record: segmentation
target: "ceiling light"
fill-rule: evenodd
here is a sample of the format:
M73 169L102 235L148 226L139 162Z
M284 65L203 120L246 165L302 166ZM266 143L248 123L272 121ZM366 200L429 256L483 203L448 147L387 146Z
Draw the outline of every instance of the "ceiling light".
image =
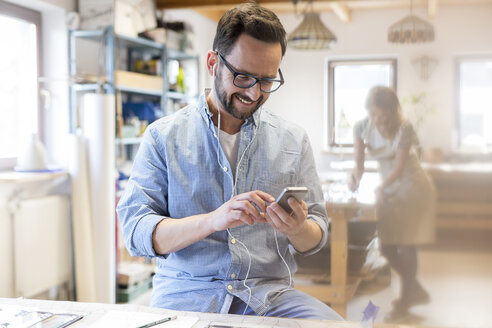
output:
M434 29L433 25L426 21L412 14L412 2L411 0L410 10L410 14L399 21L391 25L388 31L388 41L392 43L416 43L429 42L434 40Z
M303 13L303 20L299 26L288 36L288 45L293 48L301 50L313 50L330 49L336 44L336 37L322 22L320 18L320 13L314 12L311 0L308 5L310 5L310 10Z

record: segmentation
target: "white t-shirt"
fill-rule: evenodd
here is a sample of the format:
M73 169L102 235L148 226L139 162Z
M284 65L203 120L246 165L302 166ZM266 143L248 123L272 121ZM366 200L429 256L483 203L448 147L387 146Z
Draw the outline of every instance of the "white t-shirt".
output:
M235 177L237 157L238 157L239 132L233 135L231 135L221 130L220 132L220 136L219 140L225 154L229 162L232 171L233 177ZM218 127L214 126L216 132L218 135Z

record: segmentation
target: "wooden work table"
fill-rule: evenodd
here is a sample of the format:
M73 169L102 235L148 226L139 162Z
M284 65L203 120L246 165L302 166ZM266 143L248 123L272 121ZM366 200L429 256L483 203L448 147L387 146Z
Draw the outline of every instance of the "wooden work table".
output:
M26 299L14 299L0 298L0 305L5 304L36 308L41 311L84 314L84 318L69 326L69 328L75 328L90 327L95 324L107 313L111 311L118 311L161 314L164 316L174 315L188 317L197 317L198 321L191 328L205 328L212 323L224 323L234 327L249 328L271 328L275 327L294 328L357 328L361 327L360 322L348 322L321 320L293 319L271 317L249 316L178 311L176 311L135 305L90 303L36 300ZM410 326L390 324L374 324L374 328L410 328ZM106 328L121 328L123 327L108 326ZM164 323L162 327L167 326Z
M352 298L361 280L361 277L348 277L348 223L356 214L360 220L375 220L374 198L374 188L379 185L379 177L377 173L366 173L361 182L358 192L353 193L348 190L346 173L333 172L322 175L322 186L326 203L326 207L331 229L330 271L325 280L316 278L314 282L305 282L304 279L296 279L296 288L305 292L317 298L323 302L329 303L334 310L342 316L346 317L347 302Z

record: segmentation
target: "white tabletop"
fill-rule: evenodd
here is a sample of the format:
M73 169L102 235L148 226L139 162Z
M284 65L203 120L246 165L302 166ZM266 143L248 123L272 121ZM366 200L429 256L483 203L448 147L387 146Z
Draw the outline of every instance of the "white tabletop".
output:
M198 322L191 327L196 328L204 328L213 323L226 323L231 326L245 328L268 328L272 327L297 328L361 328L360 322L295 319L255 316L249 316L178 311L155 308L140 305L88 303L76 302L23 299L0 298L0 306L3 304L31 307L41 310L52 312L71 313L84 314L83 319L69 326L71 328L91 327L107 313L114 311L129 311L133 312L162 314L164 316L168 316L175 315L185 317L198 317ZM410 326L397 325L375 324L373 328L409 328Z

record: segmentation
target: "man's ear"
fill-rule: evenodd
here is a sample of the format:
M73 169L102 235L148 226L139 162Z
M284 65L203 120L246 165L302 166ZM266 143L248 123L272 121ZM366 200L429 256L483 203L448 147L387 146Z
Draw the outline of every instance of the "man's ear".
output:
M207 68L209 72L209 74L213 77L217 76L216 75L217 66L218 62L218 57L216 52L212 51L208 51L207 56Z

